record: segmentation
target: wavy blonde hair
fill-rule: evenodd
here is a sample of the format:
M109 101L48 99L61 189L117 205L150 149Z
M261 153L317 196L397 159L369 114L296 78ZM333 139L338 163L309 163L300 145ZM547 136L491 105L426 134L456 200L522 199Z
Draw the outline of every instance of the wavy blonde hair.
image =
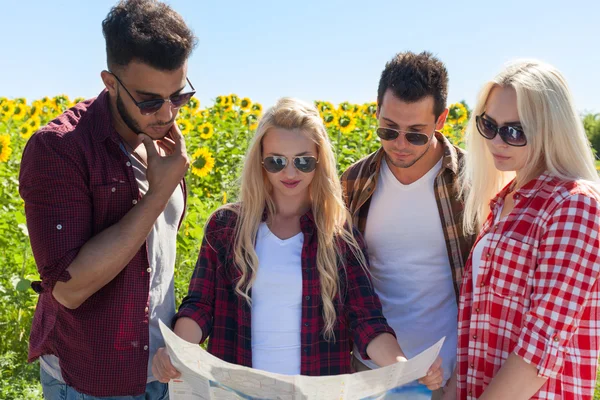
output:
M467 153L463 177L463 195L465 199L465 207L463 223L465 232L475 233L481 228L489 213L489 201L505 186L516 177L514 172L502 172L495 168L493 159L486 145L486 139L479 134L476 125L475 117L482 114L485 110L488 97L494 87L513 88L516 92L518 114L527 139L527 161L515 185L520 186L532 179L541 171L546 171L553 175L566 180L574 180L581 179L596 182L600 181L595 167L593 153L580 117L576 109L566 81L562 74L552 66L536 60L518 60L509 64L492 80L484 85L479 94L477 102L466 130L466 143Z
M251 303L249 292L255 279L259 263L255 250L255 239L266 208L267 219L276 214L277 210L271 194L272 187L262 166L262 140L271 129L278 128L294 131L301 135L307 135L317 146L318 162L313 179L309 187L311 207L315 222L318 244L316 265L319 274L323 309L322 313L325 323L323 334L327 340L335 339L334 330L336 318L335 297L340 291L340 275L338 269L339 261L347 257L342 251L339 240L344 242L366 271L367 261L353 234L351 218L343 200L341 184L338 178L334 153L321 117L315 107L299 100L291 98L282 98L271 108L267 110L260 121L255 135L246 154L241 180L238 206L224 206L238 214L235 241L233 245L235 263L241 274L234 291Z

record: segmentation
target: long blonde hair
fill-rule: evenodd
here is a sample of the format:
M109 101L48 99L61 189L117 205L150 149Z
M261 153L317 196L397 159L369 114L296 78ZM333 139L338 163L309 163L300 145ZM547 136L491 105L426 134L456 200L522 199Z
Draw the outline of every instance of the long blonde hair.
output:
M325 324L323 334L326 339L333 339L336 316L334 301L340 290L339 260L347 257L338 246L338 240L343 240L365 270L367 262L352 232L351 217L344 204L341 186L337 173L334 153L325 128L317 110L314 106L292 98L282 98L271 108L267 110L260 121L255 135L246 154L242 173L238 206L227 207L238 213L234 246L234 260L241 273L241 277L235 287L236 293L251 303L249 292L255 279L258 266L258 260L255 250L255 239L266 208L268 219L277 212L271 193L272 187L262 166L262 140L271 129L278 128L295 131L308 137L316 143L318 154L318 163L310 188L311 208L315 222L318 245L316 264L320 279L321 294Z
M553 66L534 60L519 60L509 64L492 80L484 85L481 91L466 130L466 142L467 154L463 175L464 189L462 194L465 198L465 207L463 223L465 232L475 233L481 228L489 213L489 201L506 185L515 178L515 172L503 172L496 169L491 154L486 146L486 140L477 131L475 117L483 113L491 90L495 87L513 88L516 92L518 114L526 136L528 153L526 164L516 183L519 186L534 178L539 172L544 170L553 175L566 180L575 180L580 179L597 182L599 178L594 163L594 156L580 117L576 110L566 81L561 73Z

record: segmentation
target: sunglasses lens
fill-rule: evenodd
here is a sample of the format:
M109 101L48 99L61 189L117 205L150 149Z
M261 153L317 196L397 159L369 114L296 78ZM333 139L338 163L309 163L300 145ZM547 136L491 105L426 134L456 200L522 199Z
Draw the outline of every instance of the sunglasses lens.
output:
M496 133L497 126L495 124L488 120L482 117L477 117L476 121L477 123L477 127L481 135L487 139L492 139L495 137Z
M409 132L405 134L405 136L406 140L413 145L420 146L425 145L428 141L429 139L427 135L419 133L413 132Z
M138 104L140 111L143 115L146 115L153 114L160 110L160 109L164 103L164 100L160 99L156 100L146 101Z
M499 129L499 133L502 139L508 144L514 146L523 146L527 144L526 135L525 137L524 131L520 128L515 127L511 126L505 126Z
M302 156L300 157L296 157L294 160L294 166L300 171L304 173L308 173L314 171L316 167L317 163L317 161L315 157L309 156Z
M283 170L287 164L287 159L284 157L273 156L271 157L267 157L263 160L263 164L266 171L272 173L277 173Z
M190 93L186 93L174 96L170 98L172 104L176 107L180 107L189 102L189 101L194 94L196 92L188 92Z
M378 128L376 131L377 135L383 140L392 140L396 139L399 135L400 134L396 131L392 129L384 128Z

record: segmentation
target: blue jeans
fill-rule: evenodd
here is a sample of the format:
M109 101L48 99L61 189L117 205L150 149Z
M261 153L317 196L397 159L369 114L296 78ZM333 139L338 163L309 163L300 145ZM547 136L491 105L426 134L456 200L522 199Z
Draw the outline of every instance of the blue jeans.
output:
M48 400L169 400L168 384L161 383L157 381L152 382L147 384L145 395L132 396L97 397L80 393L71 387L62 382L57 380L52 377L42 368L40 368L40 377L44 398Z

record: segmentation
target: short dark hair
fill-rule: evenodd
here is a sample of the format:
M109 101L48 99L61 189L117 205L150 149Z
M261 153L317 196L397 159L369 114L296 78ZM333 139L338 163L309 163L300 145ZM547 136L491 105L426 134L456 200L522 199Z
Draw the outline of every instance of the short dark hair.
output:
M146 64L160 70L172 71L182 66L189 56L197 43L197 39L185 23L182 17L166 4L155 0L122 0L112 8L102 23L103 32L106 42L107 62L109 69L125 66L135 60Z
M424 52L417 54L410 52L399 53L387 63L381 75L378 88L378 108L382 103L386 90L391 89L397 98L409 103L418 101L427 96L432 96L434 100L434 112L436 119L442 114L446 106L448 87L448 76L446 68L443 63L429 52Z

